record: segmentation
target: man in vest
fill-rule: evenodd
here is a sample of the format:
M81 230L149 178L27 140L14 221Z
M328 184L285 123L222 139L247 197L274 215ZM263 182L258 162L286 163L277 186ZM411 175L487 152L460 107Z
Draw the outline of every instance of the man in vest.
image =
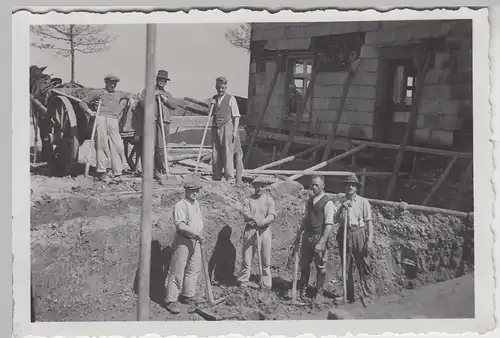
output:
M101 89L93 90L80 102L81 109L91 116L97 115L88 106L99 99L101 103L99 114L95 121L96 125L95 145L96 149L96 170L99 179L105 182L111 181L107 174L107 162L106 158L111 160L111 165L113 172L113 181L120 182L125 158L123 142L120 132L119 119L123 109L122 100L127 100L126 105L130 105L131 94L115 91L116 86L120 79L116 76L112 75L105 76L105 88Z
M356 194L361 186L361 184L355 174L345 180L345 198L335 216L336 223L340 224L339 230L337 234L337 240L339 244L340 254L343 262L343 233L345 224L347 223L346 253L347 293L347 299L350 303L355 301L354 294L353 267L354 262L360 275L360 281L363 297L368 297L370 302L373 291L373 282L369 256L372 251L373 245L373 227L371 207L367 199Z
M220 77L216 79L216 89L218 94L213 96L212 102L213 108L212 141L212 167L214 180L221 180L223 168L224 170L224 175L227 181L233 183L234 181L234 163L233 156L236 151L241 151L241 147L238 130L239 126L240 113L236 99L233 96L226 93L227 81L226 77Z
M163 126L165 135L165 145L168 145L168 137L170 130L171 116L171 112L177 108L177 105L172 96L165 88L167 81L171 81L167 70L159 70L156 77L156 85L154 94L155 100L155 135L154 158L154 179L158 181L158 183L163 184L166 171L163 144L163 139L161 125L163 122ZM144 113L145 103L146 89L144 89L139 100L140 110ZM160 99L160 103L163 115L163 121L160 121L160 115L158 102L158 98ZM142 152L142 142L139 147Z
M300 295L303 299L306 295L306 290L308 286L310 275L310 265L314 261L317 273L316 285L317 289L316 298L316 302L322 302L323 298L324 285L326 276L326 263L328 252L330 245L329 239L334 225L334 217L336 210L334 203L325 193L324 188L325 188L324 177L319 175L313 175L311 181L311 188L313 195L308 201L306 207L305 215L296 238L296 246L301 240L300 255L300 278L299 285Z
M203 229L204 225L200 206L197 197L202 186L196 179L184 185L186 196L174 205L173 218L177 231L173 246L173 253L168 274L166 281L166 296L165 303L167 310L174 314L180 313L178 305L178 299L182 290L181 302L189 304L196 303L201 298L196 292L197 283L202 264L201 255L201 246L203 242Z
M252 182L254 189L254 193L244 201L243 208L243 217L245 222L244 241L242 251L242 263L240 275L238 281L241 286L246 286L249 282L251 271L251 265L255 251L261 258L263 276L260 276L262 283L266 288L271 289L272 284L271 267L272 232L269 226L276 217L275 203L272 197L262 191L262 189L266 184L266 180L261 177L257 177ZM257 240L260 241L260 253L258 250Z

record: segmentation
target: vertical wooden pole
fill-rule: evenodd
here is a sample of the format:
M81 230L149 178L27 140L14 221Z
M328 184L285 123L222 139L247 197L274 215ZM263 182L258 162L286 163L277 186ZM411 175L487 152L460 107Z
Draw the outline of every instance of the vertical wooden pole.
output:
M151 235L152 215L152 190L153 168L154 128L155 102L154 95L155 79L156 26L156 24L147 24L146 61L146 87L143 142L142 161L143 168L142 191L141 225L140 234L139 283L138 312L138 321L145 321L149 320L149 302L150 280Z
M460 203L462 199L468 179L471 174L473 165L473 160L470 160L468 165L462 177L460 182L459 189L456 199L453 203L451 209L452 209L456 210L460 205Z
M279 59L276 65L275 73L274 73L269 89L267 93L265 104L263 110L261 111L255 126L255 129L252 135L249 143L247 149L246 153L244 157L244 166L247 166L251 153L253 146L254 145L259 131L262 123L267 111L274 88L277 82L277 80L285 59L283 56L279 56Z
M390 200L396 187L397 179L402 162L404 153L409 140L415 129L418 115L419 105L424 87L424 82L429 69L430 61L431 61L429 55L426 55L425 65L418 67L421 67L418 72L415 81L415 99L412 104L410 117L405 129L401 143L397 153L393 171L386 195L384 200Z
M366 175L363 175L361 178L361 184L360 195L364 197L365 197L366 188L365 190L366 182ZM362 168L362 172L366 172L367 170L366 168Z

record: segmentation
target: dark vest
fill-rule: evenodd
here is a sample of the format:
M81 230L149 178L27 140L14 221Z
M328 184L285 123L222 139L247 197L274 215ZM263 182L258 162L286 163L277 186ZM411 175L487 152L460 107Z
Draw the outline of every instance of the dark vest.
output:
M316 235L320 235L323 233L325 221L324 214L324 209L326 204L330 199L326 194L315 204L313 204L313 197L308 201L307 208L307 223L305 229L306 232L311 233Z
M213 125L219 127L231 120L231 110L229 104L231 97L229 94L226 94L220 103L220 105L216 103L218 98L216 94L213 98L216 102L213 109Z

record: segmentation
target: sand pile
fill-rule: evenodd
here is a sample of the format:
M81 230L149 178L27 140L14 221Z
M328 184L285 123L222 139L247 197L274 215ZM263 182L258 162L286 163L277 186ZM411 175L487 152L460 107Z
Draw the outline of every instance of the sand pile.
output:
M85 193L66 201L42 200L32 206L32 218L37 225L32 227L32 273L38 301L39 317L44 320L133 320L136 301L135 287L139 254L140 198L115 199L99 199L98 195ZM376 233L373 261L378 294L390 293L402 287L413 287L425 282L452 278L472 268L471 240L473 236L471 226L454 217L427 216L385 208L373 207ZM302 309L283 306L291 280L291 268L288 264L292 243L309 193L298 184L283 186L273 193L279 213L273 228L273 246L272 269L275 287L268 300L263 300L260 292L238 290L230 286L217 286L214 291L217 296L232 293L235 298L229 308L249 319L278 319L297 314L318 311L322 308L314 304ZM250 186L246 185L237 190L221 182L208 185L200 199L205 218L206 251L216 268L222 266L229 284L239 269L241 258L241 239L244 226L240 212L243 197L250 194ZM154 199L154 209L151 272L151 299L159 302L164 295L164 279L168 270L168 261L171 254L171 242L175 231L171 217L173 205L184 193L179 183ZM329 292L340 296L339 285L328 284ZM332 265L334 272L340 270L338 256L334 255ZM165 315L163 308L154 303L153 313ZM416 262L416 274L407 263ZM192 314L182 319L196 319L198 315ZM334 240L334 253L339 253ZM203 287L203 277L199 286Z

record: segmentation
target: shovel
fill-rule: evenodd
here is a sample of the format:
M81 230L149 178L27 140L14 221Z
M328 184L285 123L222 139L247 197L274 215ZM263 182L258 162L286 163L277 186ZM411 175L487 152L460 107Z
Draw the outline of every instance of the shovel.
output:
M262 264L261 249L260 236L259 229L256 229L257 250L258 261L259 273L259 287L262 291L263 287L262 279L263 277L263 269Z
M164 164L167 178L169 176L168 159L165 130L164 125L162 104L161 103L159 95L157 98L159 113L159 121L161 128L163 146L164 158Z
M207 293L208 302L210 306L214 306L219 304L226 300L227 296L225 297L220 298L216 300L213 294L213 293L208 267L203 247L203 246L200 242L200 246L202 261L204 273L206 289Z

